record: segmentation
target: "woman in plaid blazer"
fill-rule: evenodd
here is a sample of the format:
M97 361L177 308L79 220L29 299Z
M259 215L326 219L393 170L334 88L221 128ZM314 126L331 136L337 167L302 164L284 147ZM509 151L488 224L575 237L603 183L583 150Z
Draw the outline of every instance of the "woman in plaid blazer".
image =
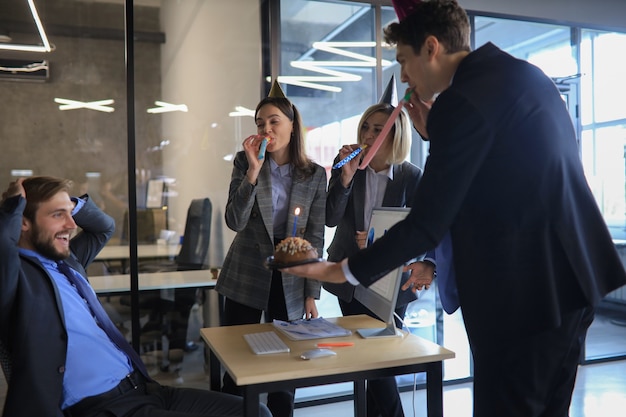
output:
M312 162L305 154L301 119L297 110L275 83L269 96L260 102L254 115L258 134L245 138L243 148L235 157L225 215L227 226L237 232L226 257L215 289L225 297L222 324L227 325L258 323L264 313L265 321L318 317L315 301L320 296L320 284L317 280L303 279L275 270L269 270L264 265L266 259L273 254L276 243L294 234L307 240L316 248L320 257L323 251L327 178L324 168ZM268 406L275 417L293 415L293 391L268 394ZM226 374L223 391L238 393L237 387ZM260 146L265 138L271 139L264 153ZM295 215L296 208L300 208L299 215Z

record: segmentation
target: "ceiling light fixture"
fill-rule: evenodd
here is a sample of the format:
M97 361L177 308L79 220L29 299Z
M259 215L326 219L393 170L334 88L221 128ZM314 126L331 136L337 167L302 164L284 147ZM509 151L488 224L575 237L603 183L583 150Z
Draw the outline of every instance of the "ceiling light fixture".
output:
M0 43L0 49L9 50L32 52L49 52L53 49L50 44L48 40L33 0L27 0L30 8L33 19L39 33L43 45L28 45L22 44Z
M178 111L184 112L188 112L188 107L184 104L173 104L160 101L155 101L155 103L158 107L147 109L147 112L152 114L169 112Z
M33 170L29 169L12 169L11 172L11 176L14 177L28 177L33 176Z
M340 48L373 48L376 46L376 42L372 41L364 41L362 42L314 42L312 46L316 49L359 60L370 63L370 66L375 66L376 58L366 55L348 51ZM385 66L391 65L391 62L387 60L382 60L382 65ZM390 46L387 44L383 44L383 47Z
M235 110L234 112L230 112L229 115L231 117L243 117L245 116L254 117L254 115L255 111L242 106L235 106Z
M372 48L376 46L376 42L314 42L312 46L314 49L354 59L355 60L321 61L291 61L291 67L324 74L327 76L279 76L277 81L287 84L333 92L342 92L340 87L323 84L319 83L338 82L353 82L362 80L361 76L330 68L345 67L376 67L376 58L366 55L354 52L348 51L342 48ZM384 68L393 64L387 60L381 60L381 64Z
M58 110L71 110L83 108L105 112L113 112L114 108L108 106L114 103L114 99L110 99L88 102L84 102L80 101L61 98L55 98L54 101L60 105Z

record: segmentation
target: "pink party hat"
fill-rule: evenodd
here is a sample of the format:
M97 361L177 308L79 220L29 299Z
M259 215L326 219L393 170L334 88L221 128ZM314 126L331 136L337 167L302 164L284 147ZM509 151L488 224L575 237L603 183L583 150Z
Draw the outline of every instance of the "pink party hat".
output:
M400 22L408 16L413 13L414 9L417 4L421 3L421 0L392 0L393 6Z

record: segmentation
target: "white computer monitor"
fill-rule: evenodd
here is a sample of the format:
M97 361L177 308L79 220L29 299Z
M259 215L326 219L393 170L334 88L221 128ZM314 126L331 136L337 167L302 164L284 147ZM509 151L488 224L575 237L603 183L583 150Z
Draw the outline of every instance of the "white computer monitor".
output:
M368 287L361 285L357 286L353 297L360 302L382 320L386 325L381 328L359 329L357 331L361 336L366 338L377 337L392 337L401 334L396 328L395 324L394 313L401 283L403 266L400 266L372 284ZM368 233L368 245L383 235L394 225L405 218L410 209L408 208L374 208L371 219L370 226Z

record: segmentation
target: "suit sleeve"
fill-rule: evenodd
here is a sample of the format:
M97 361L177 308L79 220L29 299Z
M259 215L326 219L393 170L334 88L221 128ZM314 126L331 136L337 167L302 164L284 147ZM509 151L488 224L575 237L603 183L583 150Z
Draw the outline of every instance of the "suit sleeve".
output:
M115 231L115 222L113 218L105 213L87 196L83 196L84 204L73 216L75 222L82 230L71 240L70 245L73 254L85 269L89 265L109 240Z
M410 170L410 174L405 176L405 180L410 181L410 184L406 184L404 187L407 193L406 203L406 207L414 207L412 206L418 203L415 201L417 188L424 172L418 167L405 161L403 164L403 169Z
M246 227L255 201L256 191L256 187L247 180L246 175L248 164L244 152L240 152L235 156L229 189L229 194L225 212L225 222L230 229L236 232L240 232Z
M331 227L337 226L344 215L352 189L353 180L350 184L348 188L345 188L341 182L341 169L333 169L331 173L326 200L326 226ZM337 163L339 159L337 156L333 164Z
M406 218L393 227L372 245L350 257L348 261L349 269L361 284L368 286L392 270L418 255L434 249L452 225L473 181L489 150L494 136L482 115L462 96L453 92L443 92L432 107L428 121L428 128L431 145L422 178L415 192L414 204Z
M2 255L0 258L0 326L3 331L1 332L4 337L4 331L8 330L8 325L9 315L12 308L14 296L17 289L19 279L20 263L18 248L18 243L21 233L22 216L26 203L26 199L20 196L15 196L6 199L0 208L0 252Z
M324 245L324 237L325 229L324 225L326 201L326 174L324 168L318 167L315 177L317 183L315 184L316 190L315 195L311 204L307 227L305 237L317 250L320 257L322 256ZM312 297L316 299L320 298L321 284L318 280L306 279L305 288L305 297Z

